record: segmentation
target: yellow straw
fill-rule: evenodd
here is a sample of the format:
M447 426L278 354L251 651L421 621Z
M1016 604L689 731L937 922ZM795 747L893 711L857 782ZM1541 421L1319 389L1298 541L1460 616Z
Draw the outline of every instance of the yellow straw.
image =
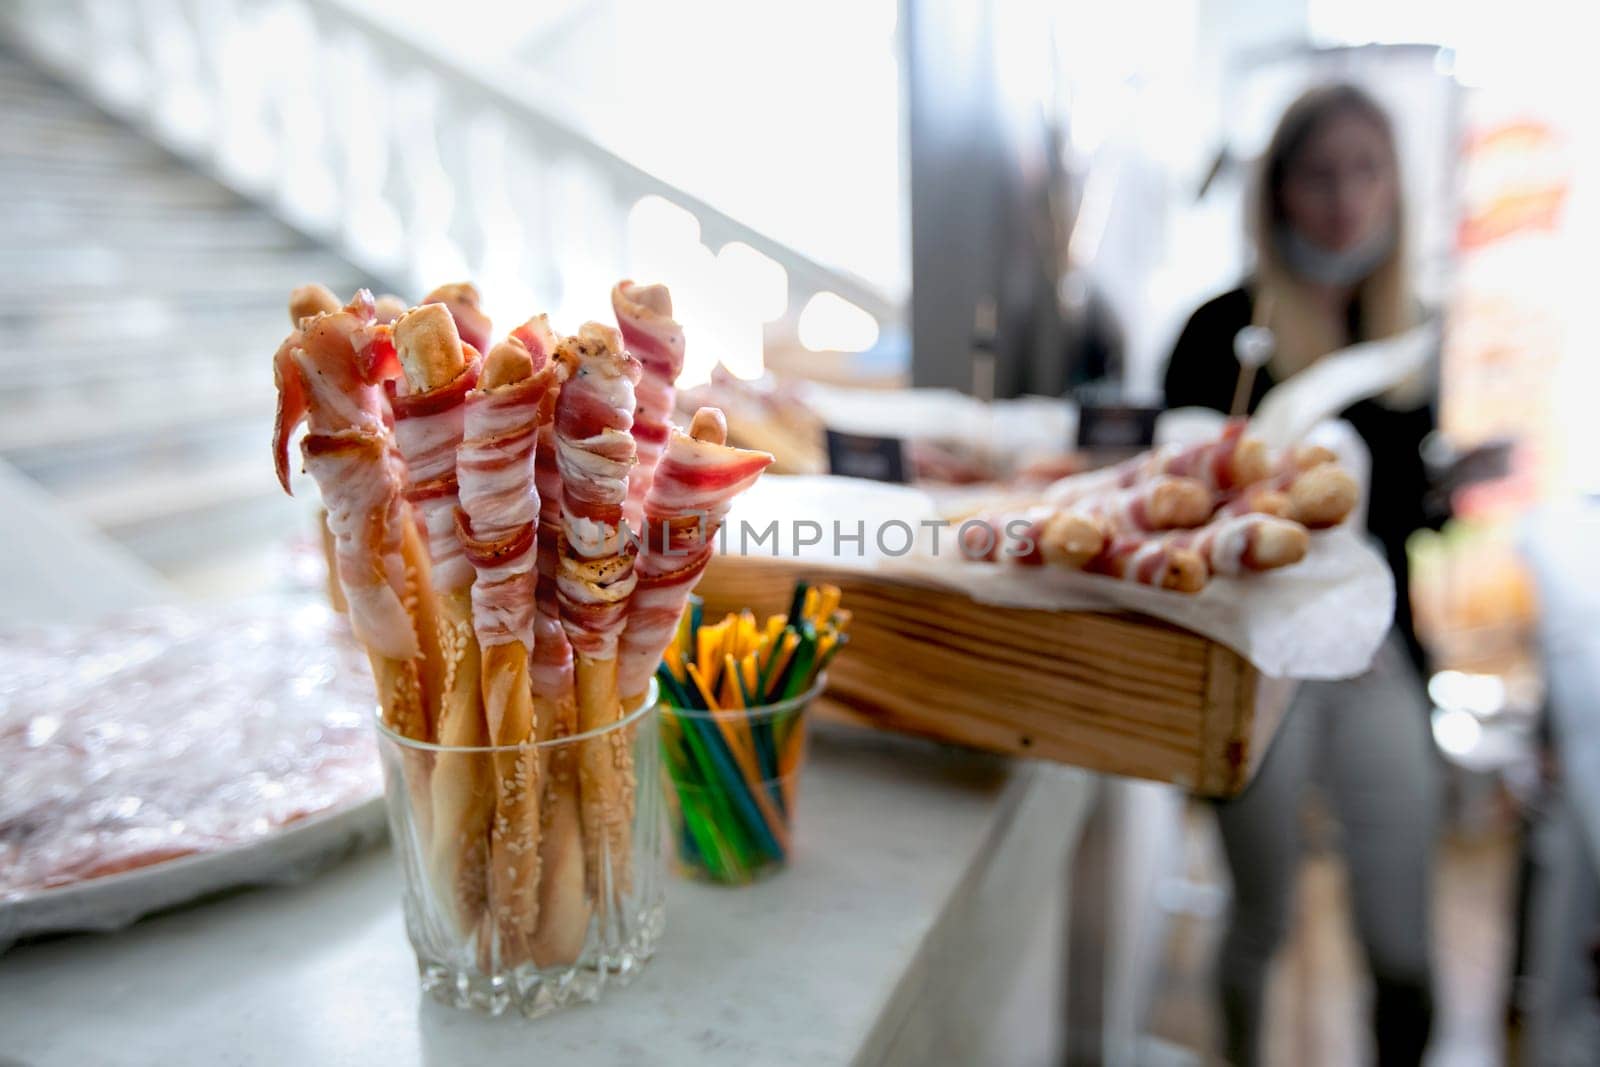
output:
M697 664L690 663L687 668L689 676L692 679L710 711L720 711L720 706L712 695L711 690Z
M775 660L768 674L768 687L775 687L786 668L800 641L799 634L790 633L785 637L781 647L776 654ZM772 695L771 688L762 699L770 699Z
M745 718L714 714L709 717L720 732L771 832L786 853L790 847L787 828L762 784L752 749L743 745L735 724L745 724ZM722 710L711 697L705 678L696 665L690 664L689 673L713 713Z
M830 618L837 609L842 597L841 589L835 585L822 585L820 589L816 617L819 622Z
M721 702L725 708L744 710L745 704L738 685L739 675L732 654L725 654L723 660L723 668L720 680L720 688Z
M744 685L744 690L750 694L758 700L762 699L757 690L758 677L757 656L756 652L752 651L740 663L740 675Z

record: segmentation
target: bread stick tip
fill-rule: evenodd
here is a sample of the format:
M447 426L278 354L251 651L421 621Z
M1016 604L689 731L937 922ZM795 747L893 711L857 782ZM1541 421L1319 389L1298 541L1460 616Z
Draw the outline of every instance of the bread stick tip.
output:
M694 414L688 434L695 440L720 445L725 444L727 437L727 427L725 415L719 408L707 406L699 408Z

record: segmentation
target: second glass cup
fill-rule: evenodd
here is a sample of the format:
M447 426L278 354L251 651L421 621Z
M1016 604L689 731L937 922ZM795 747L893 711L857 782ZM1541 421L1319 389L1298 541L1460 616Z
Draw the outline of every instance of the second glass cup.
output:
M661 704L661 748L670 781L669 812L679 867L686 875L729 884L744 884L782 868L791 856L795 806L806 747L806 708L827 684L820 676L808 692L778 703L745 709L711 711Z
M657 704L654 685L647 700L619 721L594 731L520 746L452 748L409 740L378 724L391 836L403 872L406 922L424 991L447 1005L499 1014L514 1006L530 1017L597 998L607 985L628 982L653 954L664 926Z

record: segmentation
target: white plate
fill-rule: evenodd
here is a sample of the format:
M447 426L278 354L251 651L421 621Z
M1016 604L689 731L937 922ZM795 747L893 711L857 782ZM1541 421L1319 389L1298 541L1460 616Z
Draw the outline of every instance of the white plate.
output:
M150 914L218 891L239 886L287 884L307 878L357 850L371 845L385 834L383 797L374 797L357 805L301 819L256 842L227 850L191 854L155 864L0 901L0 953L20 938L46 933L77 931L114 931Z

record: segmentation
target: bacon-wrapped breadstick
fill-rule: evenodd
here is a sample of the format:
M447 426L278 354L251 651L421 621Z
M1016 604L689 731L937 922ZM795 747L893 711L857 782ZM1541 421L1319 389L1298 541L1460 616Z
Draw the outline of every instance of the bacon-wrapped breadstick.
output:
M1203 589L1209 576L1207 566L1202 556L1193 549L1168 542L1168 535L1126 534L1111 538L1104 550L1086 563L1085 569L1090 572L1183 593L1196 593Z
M309 283L297 287L291 291L289 302L289 313L292 324L298 326L301 320L320 314L337 312L341 305L336 295L325 286L315 283ZM379 322L382 316L377 316Z
M563 497L561 557L556 581L561 619L574 652L579 729L588 732L614 723L623 713L618 687L618 639L624 626L627 601L635 585L633 546L622 536L622 509L636 452L630 432L635 404L634 386L640 375L640 365L623 351L617 331L591 322L560 346L571 369L556 406L556 442ZM579 778L587 877L591 898L600 903L609 897L607 885L629 885L627 858L631 840L627 794L634 788L625 738L615 731L606 735L608 744L585 743L580 754ZM611 857L609 884L604 858Z
M534 450L545 397L557 382L556 369L542 349L536 354L514 337L496 346L485 358L477 387L467 396L462 443L457 455L461 510L457 516L458 534L477 576L471 590L473 622L481 652L482 694L491 745L524 747L495 755L495 813L490 832L486 945L495 945L501 965L515 966L528 960L538 920L540 801L543 788L528 663L535 639L535 536L540 507L534 479Z
M1253 513L1264 514L1279 517L1287 517L1291 514L1289 496L1266 482L1244 488L1223 501L1212 518L1218 518Z
M1171 548L1192 550L1200 556L1213 574L1232 576L1276 569L1296 563L1303 559L1309 547L1309 538L1306 528L1291 520L1258 513L1222 517L1196 529L1172 532L1161 536L1158 543Z
M275 443L275 469L282 487L289 492L289 477L287 451L287 434L292 428L284 418L286 399L285 386L290 385L303 395L289 403L304 410L303 391L290 364L292 350L302 344L303 336L300 326L302 320L323 313L331 313L340 309L340 302L333 292L320 284L311 283L300 286L291 291L288 303L289 316L292 329L274 356L274 375L278 408L276 423L286 434L280 450ZM326 507L319 510L318 527L326 570L326 589L330 605L337 613L344 614L348 609L338 578L334 539L327 525Z
M1009 562L1024 566L1052 565L1068 569L1080 569L1106 546L1107 531L1103 520L1071 507L1057 507L1046 504L1020 510L997 512L959 522L957 529L963 555L968 559Z
M1322 529L1337 525L1349 515L1359 501L1359 488L1354 479L1338 463L1334 453L1318 445L1300 445L1290 450L1282 459L1273 475L1264 481L1245 487L1226 501L1218 511L1218 515L1236 515L1257 512L1291 519L1310 529Z
M1338 525L1354 510L1359 500L1359 488L1354 478L1335 461L1324 460L1299 469L1288 481L1289 517L1311 529L1321 529Z
M274 440L275 463L287 492L287 441L298 422L309 420L309 431L302 447L306 465L321 490L335 544L336 569L348 603L352 630L368 651L386 723L405 736L424 740L430 737L430 719L419 659L422 649L408 604L414 605L420 621L431 608L427 559L402 497L404 472L393 450L380 389L362 370L382 360L388 339L375 327L371 294L361 290L346 308L305 318L273 360L279 395Z
M714 540L734 497L752 485L774 459L770 454L727 446L727 423L718 408L702 407L695 413L688 435L674 429L644 502L643 546L635 566L636 587L629 601L619 651L619 687L626 707L633 708L645 699L650 679L676 628L690 593L704 571L714 551Z
M1043 494L1044 501L1057 505L1069 505L1104 496L1116 489L1127 489L1163 476L1178 476L1195 480L1212 493L1223 494L1261 481L1271 474L1270 456L1263 442L1245 436L1246 424L1243 420L1229 420L1216 438L1188 445L1169 445L1108 468L1067 476L1050 485Z
M545 395L540 411L534 471L541 512L536 532L535 645L528 665L540 742L574 735L578 729L572 649L560 619L557 589L562 523L562 488L556 453L554 413L559 391L553 386ZM531 948L533 957L540 966L570 963L581 954L591 914L585 882L577 761L571 746L558 746L541 769L544 788L541 805L539 919ZM571 370L545 317L540 314L511 332L532 352L544 352L561 382Z
M632 431L637 450L637 463L629 477L625 516L632 530L642 530L645 497L658 462L667 444L675 395L675 383L683 365L685 343L682 328L673 318L670 291L663 285L641 285L625 279L614 287L610 298L627 353L641 364L642 374L636 389L636 406Z
M442 664L435 728L437 742L447 748L481 746L489 741L483 706L480 653L474 629L470 587L475 575L455 528L459 497L456 455L462 442L465 399L479 377L477 353L461 343L452 316L437 302L413 309L395 321L393 335L407 391L391 395L396 439L408 470L408 495L427 529L433 587L438 599L436 631ZM439 752L432 777L433 827L430 851L435 880L447 888L461 932L477 928L486 903L489 830L495 803L493 782L484 779L477 758Z
M451 316L440 304L425 304L406 313L393 325L393 337L406 391L391 390L390 400L394 421L394 436L407 470L407 494L426 532L432 585L438 597L437 636L442 661L435 739L442 745L484 744L479 655L473 631L470 588L475 572L465 555L455 527L459 498L456 453L462 441L464 406L468 392L476 385L479 365L476 351L462 345Z
M1204 484L1194 478L1165 474L1159 474L1123 488L1089 496L1074 505L1079 510L1102 519L1110 529L1123 532L1154 531L1195 526L1207 520L1215 505L1214 497Z
M375 313L376 321L383 324L392 324L409 309L407 303L399 296L392 294L384 294L377 297L375 303Z
M1163 447L1120 468L1122 485L1130 485L1160 474L1178 475L1195 478L1214 491L1224 492L1261 481L1271 474L1271 463L1265 443L1245 436L1247 425L1242 419L1228 420L1217 439L1193 444Z
M424 297L422 304L442 304L448 311L455 324L461 341L480 353L489 347L491 339L491 319L481 310L479 292L472 283L461 282L441 285Z

